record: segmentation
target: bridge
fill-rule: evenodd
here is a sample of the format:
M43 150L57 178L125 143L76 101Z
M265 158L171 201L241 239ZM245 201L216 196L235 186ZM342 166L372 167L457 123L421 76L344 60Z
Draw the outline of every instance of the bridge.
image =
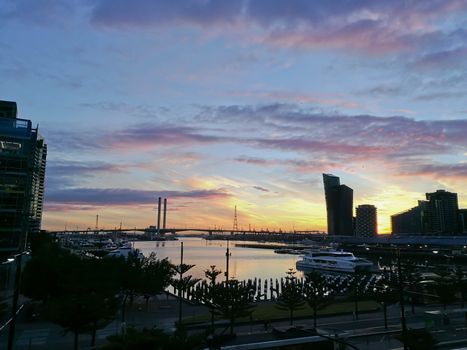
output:
M295 230L291 231L283 230L245 230L237 229L237 230L205 228L162 228L158 229L155 227L150 226L145 228L126 228L104 229L92 229L60 230L55 231L49 230L43 232L53 234L96 234L115 233L119 232L124 233L138 232L153 235L157 234L162 236L166 234L173 234L187 232L194 232L205 233L209 235L218 234L256 234L260 235L275 234L282 234L286 235L295 234L301 234L305 235L312 234L325 234L325 232L314 230Z

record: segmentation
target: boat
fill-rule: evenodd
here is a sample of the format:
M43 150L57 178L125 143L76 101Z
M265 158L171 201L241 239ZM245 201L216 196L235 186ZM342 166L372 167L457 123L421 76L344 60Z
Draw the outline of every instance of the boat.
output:
M374 268L374 264L368 260L356 257L351 252L331 250L318 250L316 251L310 251L304 256L302 260L297 261L296 265L297 269L304 270L323 270L333 272L355 273L356 272L371 272Z
M144 258L143 254L137 249L134 249L134 248L131 242L123 242L121 246L117 248L110 251L106 256L107 257L122 257L126 259L127 259L129 254L132 253L137 252L138 258L142 259L143 258Z
M286 254L301 255L305 252L304 251L300 249L281 248L280 248L273 251L277 254Z

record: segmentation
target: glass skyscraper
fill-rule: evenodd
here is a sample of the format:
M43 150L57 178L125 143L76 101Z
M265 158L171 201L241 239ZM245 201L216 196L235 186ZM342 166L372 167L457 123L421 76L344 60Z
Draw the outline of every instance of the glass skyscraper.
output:
M353 190L349 187L340 183L339 177L329 174L323 174L323 179L324 185L327 216L327 231L329 235L346 235L351 236L354 234L353 225Z
M0 101L0 253L5 254L21 251L25 247L28 233L40 231L43 203L45 170L47 151L47 147L37 128L33 128L30 120L17 118L17 107L15 102Z

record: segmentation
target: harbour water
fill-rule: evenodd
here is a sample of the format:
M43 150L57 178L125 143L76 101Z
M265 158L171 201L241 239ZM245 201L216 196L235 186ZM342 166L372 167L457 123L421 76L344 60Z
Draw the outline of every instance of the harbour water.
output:
M214 241L207 240L197 237L182 237L175 241L140 241L134 243L134 247L138 249L147 257L153 250L160 259L167 257L173 264L180 264L180 242L184 242L184 263L196 265L188 273L197 278L204 278L204 271L210 268L211 265L216 265L216 268L225 272L226 268L226 255L227 241L213 240ZM259 242L240 241L242 242L231 241L229 244L230 256L229 269L229 277L241 280L245 280L257 278L264 279L274 279L284 277L287 271L291 268L295 269L296 262L301 256L287 254L276 254L273 249L251 248L236 247L235 243L253 243L257 244ZM304 275L301 271L297 271L296 276L300 278Z

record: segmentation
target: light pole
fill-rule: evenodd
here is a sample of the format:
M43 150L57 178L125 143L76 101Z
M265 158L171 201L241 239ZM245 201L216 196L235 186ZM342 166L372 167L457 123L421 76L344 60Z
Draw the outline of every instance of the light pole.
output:
M403 281L401 263L400 253L400 249L398 248L397 247L396 254L397 259L398 279L399 298L400 304L401 320L402 334L402 338L404 349L405 350L407 350L406 341L407 331L406 327L405 310L404 306L403 285Z
M22 252L12 256L16 263L16 267L14 285L14 290L12 304L10 321L9 328L8 344L7 349L9 350L13 350L14 340L15 335L16 321L18 310L19 288L20 284L21 272L22 257L25 252Z

